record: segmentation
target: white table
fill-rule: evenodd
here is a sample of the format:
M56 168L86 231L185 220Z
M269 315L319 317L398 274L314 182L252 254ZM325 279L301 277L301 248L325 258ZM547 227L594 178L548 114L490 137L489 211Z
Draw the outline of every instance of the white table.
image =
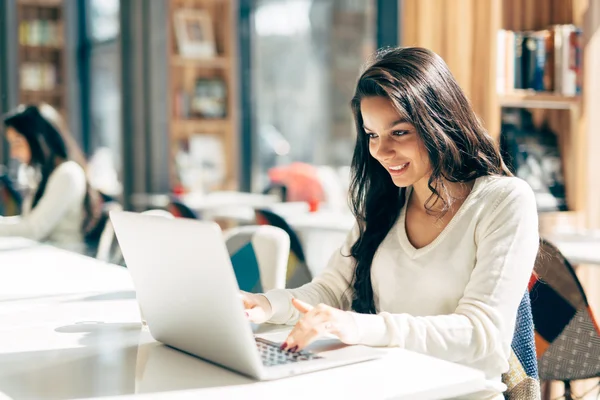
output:
M155 342L146 330L141 328L139 312L129 275L125 269L47 246L39 246L28 249L0 252L0 282L12 281L11 285L3 284L1 291L11 289L0 303L0 391L10 398L51 398L55 399L96 398L103 396L137 395L142 398L175 399L199 398L206 399L239 398L251 399L312 398L358 398L379 399L388 398L429 399L459 396L477 391L483 386L483 373L468 368L399 349L390 349L383 359L270 382L258 382ZM273 327L269 330L261 326L257 334L276 340L282 339L289 328Z
M548 241L556 246L560 250L564 257L568 259L571 264L577 265L581 264L592 265L600 265L600 232L591 232L587 234L580 233L578 234L557 234L547 237Z
M324 208L314 212L309 212L307 203L283 203L271 205L269 209L281 216L298 235L303 247L307 264L313 276L318 275L327 264L332 254L340 248L355 223L355 217L349 212L336 211Z
M234 191L219 191L205 194L199 193L191 193L185 194L180 197L182 202L191 209L201 214L203 219L224 218L229 218L244 221L251 221L254 217L253 210L259 208L265 208L281 201L278 196ZM162 208L166 207L170 201L170 196L165 194L133 194L132 201L135 206L147 208L147 207Z

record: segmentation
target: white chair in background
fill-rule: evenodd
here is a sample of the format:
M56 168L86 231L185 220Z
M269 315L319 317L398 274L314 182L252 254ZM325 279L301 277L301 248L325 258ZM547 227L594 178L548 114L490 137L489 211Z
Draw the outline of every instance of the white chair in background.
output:
M167 218L171 219L175 218L173 214L168 211L161 209L151 209L153 210L148 210L141 213L141 214L155 216Z
M122 261L122 254L118 245L115 245L115 236L114 229L110 220L108 219L100 237L98 248L96 255L96 259L106 262L118 264ZM142 214L168 218L174 218L174 216L168 211L160 209L153 209L142 212ZM115 210L119 211L123 208L119 205L111 207L110 211Z
M230 255L232 256L238 251L249 243L252 245L258 266L260 277L260 281L263 291L267 291L273 289L285 289L287 268L290 251L290 239L287 233L283 230L274 226L264 225L257 226L253 225L232 228L224 232L224 239Z
M107 217L105 224L98 242L98 246L96 254L96 259L105 262L112 262L111 257L113 246L115 234L114 233L114 229L110 220L111 219ZM122 211L122 206L117 203L113 203L104 210L107 216L110 211Z

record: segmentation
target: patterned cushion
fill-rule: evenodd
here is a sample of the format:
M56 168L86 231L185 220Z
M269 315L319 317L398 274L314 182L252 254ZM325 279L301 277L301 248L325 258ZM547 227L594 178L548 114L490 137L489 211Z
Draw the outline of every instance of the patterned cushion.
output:
M546 380L557 380L566 381L591 378L600 376L600 331L591 310L584 291L571 265L562 255L559 250L548 242L542 241L534 273L529 286L533 319L535 326L535 339L540 378Z
M506 399L517 400L540 399L540 386L538 378L538 374L534 336L534 330L529 293L525 293L520 304L518 309L514 335L512 343L512 351L509 360L509 371L501 377L507 388L504 394Z
M231 255L231 260L239 288L244 291L255 293L263 293L260 277L260 271L254 249L250 241L248 242Z

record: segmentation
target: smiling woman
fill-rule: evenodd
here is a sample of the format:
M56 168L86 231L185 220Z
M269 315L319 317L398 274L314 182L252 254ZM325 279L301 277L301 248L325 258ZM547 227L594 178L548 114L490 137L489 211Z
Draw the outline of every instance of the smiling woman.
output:
M405 187L424 178L430 171L430 166L428 154L413 125L403 118L398 119L398 112L391 101L384 97L378 96L364 97L360 104L363 120L363 127L369 139L369 151L372 157L381 163L389 172L395 185L399 187Z
M523 181L510 175L494 142L485 130L443 60L433 52L422 48L400 48L380 51L361 74L351 103L357 134L352 164L351 200L356 223L340 250L333 255L327 268L310 283L294 290L273 290L264 295L244 294L244 302L249 318L255 322L296 324L282 348L297 352L324 334L334 334L344 343L377 346L396 346L467 365L485 371L489 386L474 399L503 399L506 388L501 376L508 371L514 332L529 340L525 346L535 354L529 296L524 296L538 250L538 226L536 204L532 189ZM533 367L519 384L527 398L539 398L537 371Z

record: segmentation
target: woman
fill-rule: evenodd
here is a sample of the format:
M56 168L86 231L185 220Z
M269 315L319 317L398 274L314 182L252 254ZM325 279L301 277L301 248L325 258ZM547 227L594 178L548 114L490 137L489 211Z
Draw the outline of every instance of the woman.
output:
M310 283L294 290L274 290L262 295L242 293L247 315L253 322L297 323L281 348L296 351L325 334L334 334L346 343L376 346L397 346L477 368L487 373L488 387L477 398L502 398L501 374L507 371L518 306L526 290L538 249L538 221L534 194L525 182L510 175L493 141L477 118L468 101L442 59L431 51L419 48L402 48L381 52L360 77L351 103L358 133L352 164L351 200L357 223L339 252L334 254L327 268Z
M39 106L21 106L3 118L6 129L6 138L10 146L10 153L12 157L31 167L34 174L31 194L25 198L21 216L0 219L0 236L20 236L39 241L47 241L60 246L79 251L85 250L84 239L85 235L95 225L98 216L97 197L90 189L84 169L83 157L71 137L68 136L57 111L49 105L44 104Z

